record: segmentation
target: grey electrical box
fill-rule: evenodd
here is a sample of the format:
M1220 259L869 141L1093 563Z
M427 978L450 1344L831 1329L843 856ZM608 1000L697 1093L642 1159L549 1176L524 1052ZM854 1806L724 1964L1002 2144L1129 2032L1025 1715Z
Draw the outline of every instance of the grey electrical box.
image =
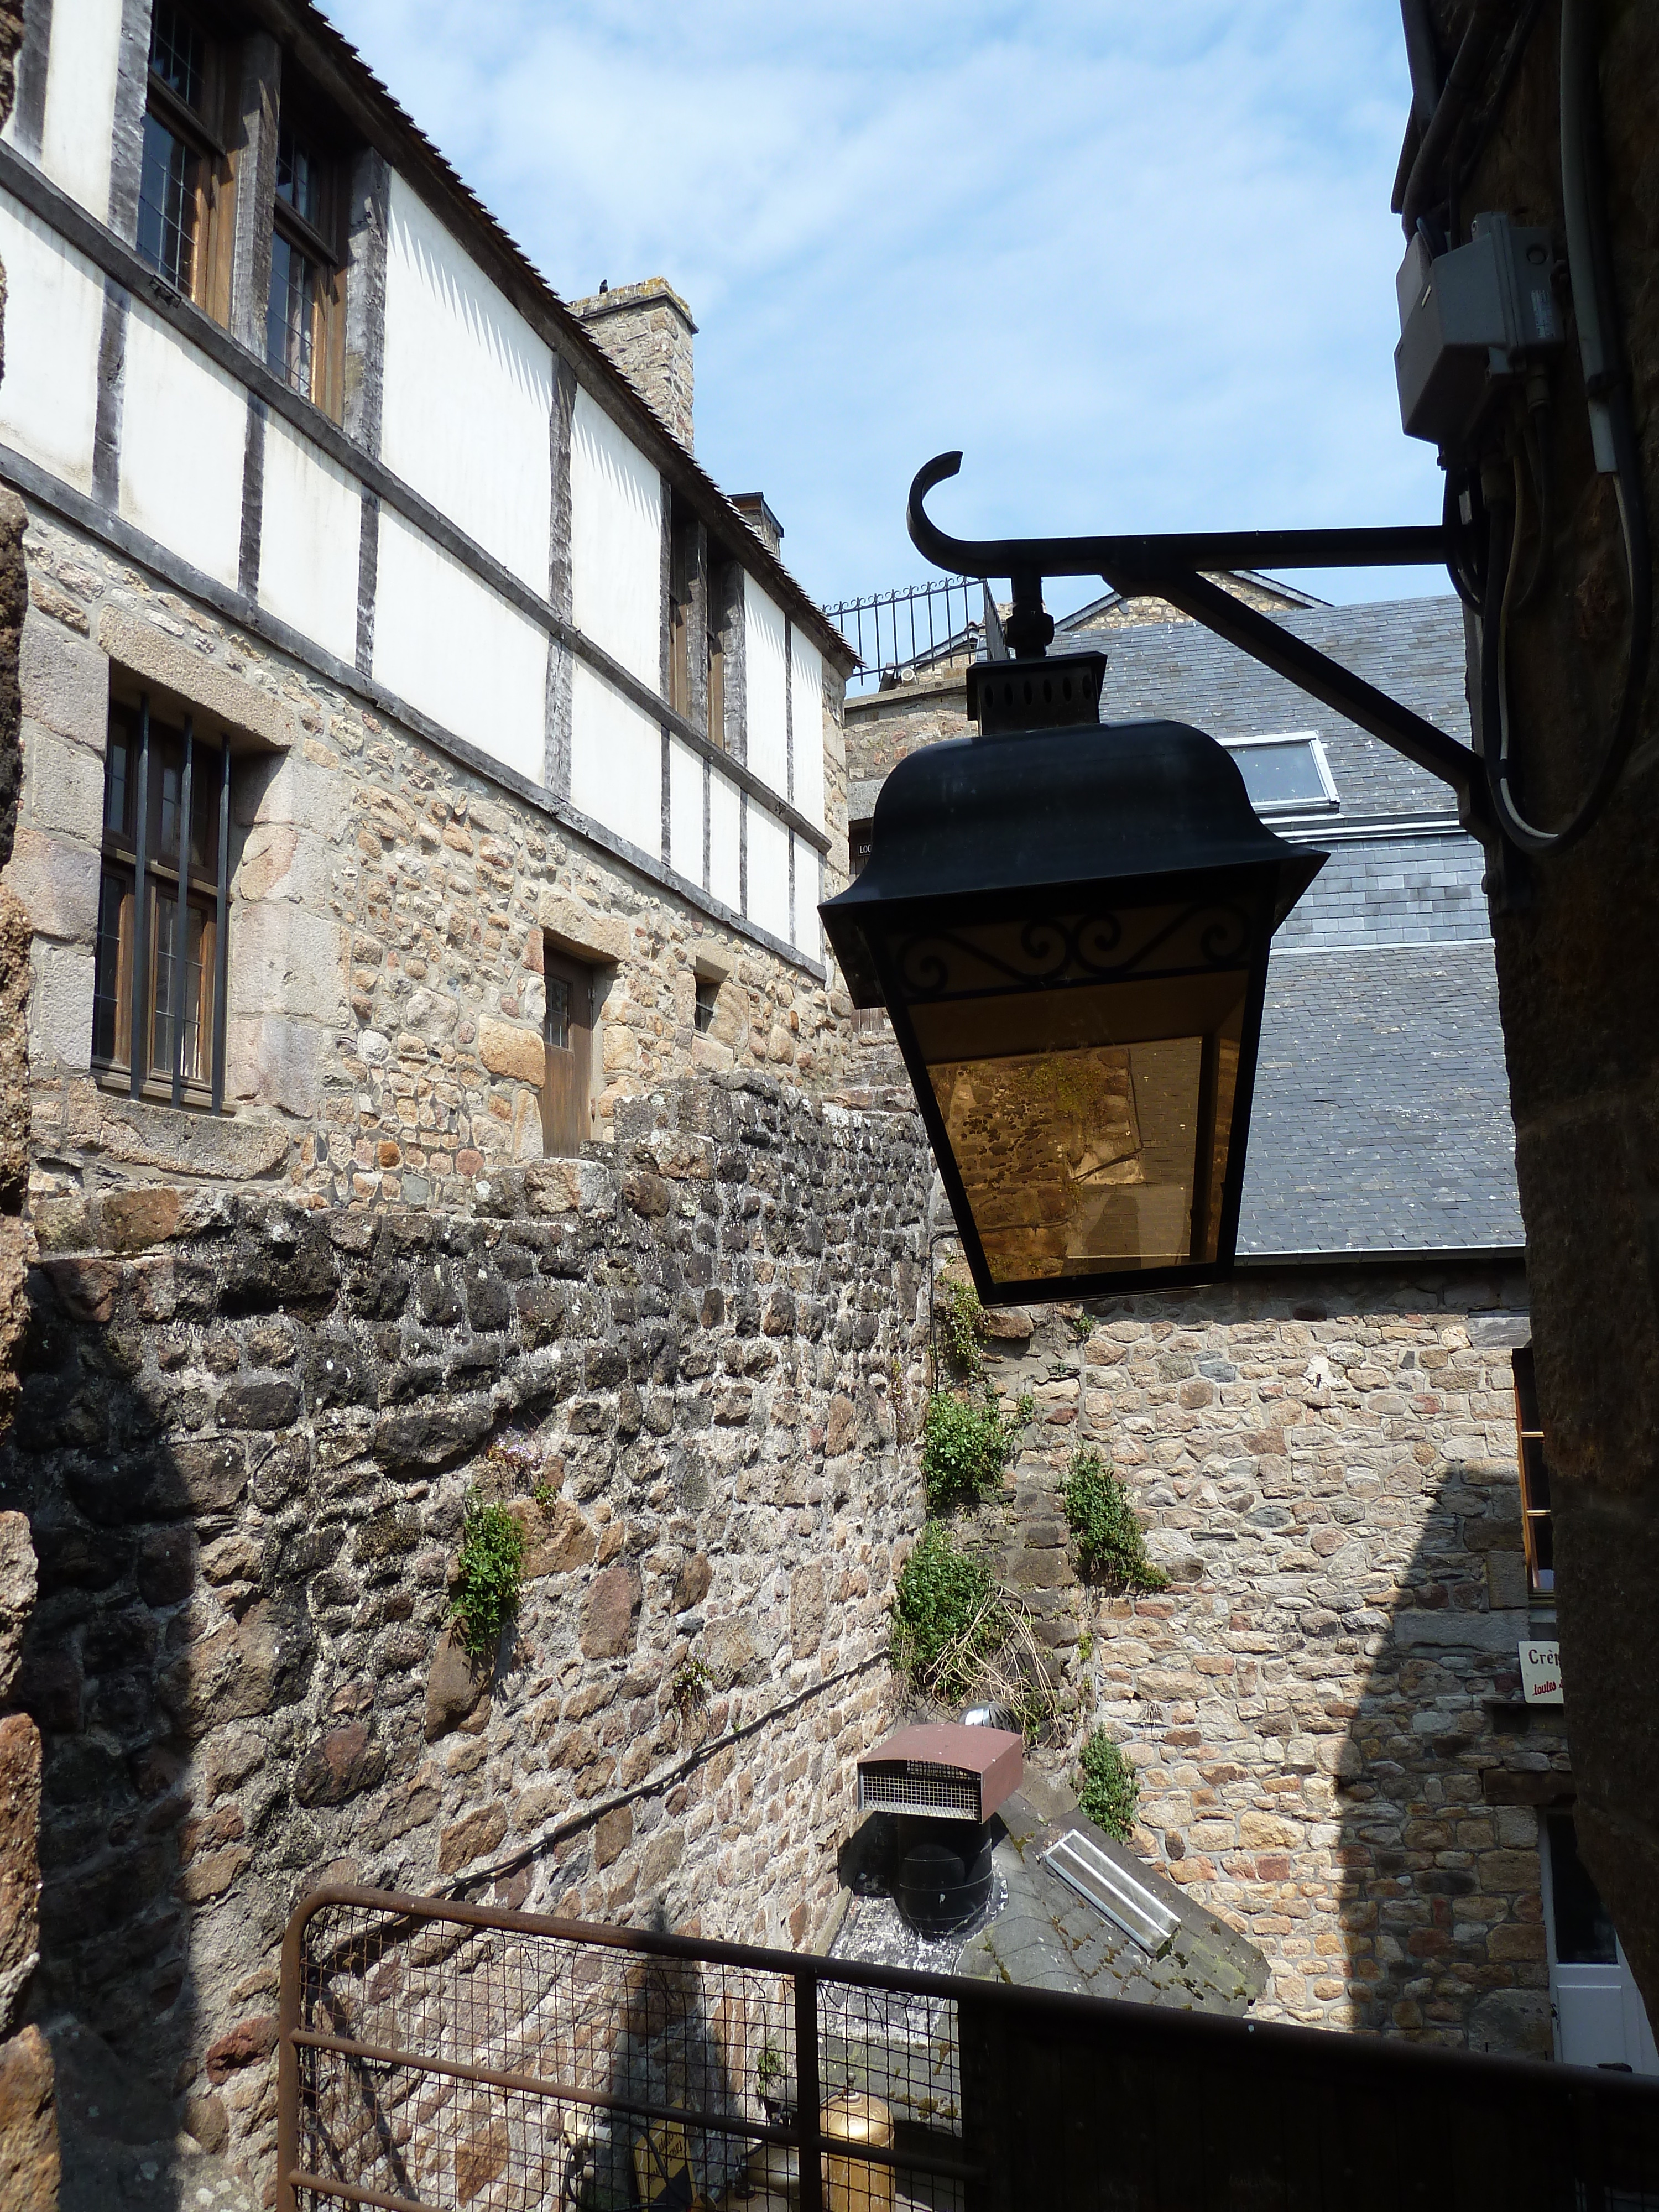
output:
M1474 429L1495 381L1520 374L1532 361L1561 344L1565 332L1551 281L1552 246L1547 229L1516 227L1500 212L1475 216L1469 244L1433 258L1420 234L1413 239L1396 279L1402 336L1395 355L1402 422L1407 434L1436 442L1444 452L1456 453Z

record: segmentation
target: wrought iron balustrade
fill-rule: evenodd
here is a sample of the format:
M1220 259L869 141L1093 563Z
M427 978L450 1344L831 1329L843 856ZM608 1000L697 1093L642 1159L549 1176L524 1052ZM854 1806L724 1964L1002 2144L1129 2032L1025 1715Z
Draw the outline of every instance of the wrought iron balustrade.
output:
M907 669L918 671L972 657L981 650L985 629L983 589L979 584L952 576L919 586L842 601L823 609L859 655L860 666L848 684L849 695L889 686Z

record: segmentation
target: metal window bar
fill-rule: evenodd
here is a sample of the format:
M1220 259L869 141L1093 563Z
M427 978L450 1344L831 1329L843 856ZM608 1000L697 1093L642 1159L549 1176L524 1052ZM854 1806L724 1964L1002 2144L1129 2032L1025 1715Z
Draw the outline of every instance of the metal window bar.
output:
M133 937L131 968L130 1037L130 1095L137 1099L143 1095L149 1057L148 1006L149 930L149 702L148 693L140 696L138 754L135 796Z
M836 603L823 609L827 618L841 630L859 656L859 669L848 689L890 686L905 668L919 670L974 654L979 650L984 628L981 586L975 580L950 577L922 585Z
M1659 2084L1613 2074L890 1969L350 1887L315 1892L293 1915L283 1949L279 2042L277 2212L318 2212L346 2203L406 2212L563 2212L710 2200L720 2212L787 2203L805 2212L1023 2212L1024 2206L1134 2207L1134 2212L1380 2212L1406 2204L1453 2204L1471 2212L1659 2212Z
M194 744L192 715L185 719L178 822L178 877L174 939L169 979L169 1012L171 1053L171 1103L176 1108L183 1104L184 1044L189 985L189 885L191 850Z

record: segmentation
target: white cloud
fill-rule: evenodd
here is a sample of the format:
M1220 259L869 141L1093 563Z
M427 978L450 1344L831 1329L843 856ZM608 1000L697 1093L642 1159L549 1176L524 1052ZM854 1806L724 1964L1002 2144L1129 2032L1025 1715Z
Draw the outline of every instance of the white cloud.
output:
M484 9L447 0L330 0L335 19L567 297L659 272L677 284L696 314L698 457L729 487L763 489L787 529L785 553L807 587L827 599L915 578L924 568L902 532L903 494L915 466L947 445L965 449L963 477L933 497L939 517L962 534L1431 520L1440 491L1431 454L1401 435L1392 383L1393 275L1402 242L1387 206L1408 93L1396 19L1373 0L1056 0L1034 9L988 0L774 3L723 0L679 9L629 0L502 0ZM1310 586L1366 597L1383 580L1355 576Z

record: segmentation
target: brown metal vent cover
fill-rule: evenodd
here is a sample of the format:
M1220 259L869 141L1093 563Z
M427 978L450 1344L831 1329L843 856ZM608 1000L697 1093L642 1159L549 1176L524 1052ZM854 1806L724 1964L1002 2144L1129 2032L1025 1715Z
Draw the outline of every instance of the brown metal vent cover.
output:
M908 1728L890 1737L859 1762L859 1809L981 1823L988 1821L1023 1779L1023 1738L1009 1731L958 1724L935 1724Z

